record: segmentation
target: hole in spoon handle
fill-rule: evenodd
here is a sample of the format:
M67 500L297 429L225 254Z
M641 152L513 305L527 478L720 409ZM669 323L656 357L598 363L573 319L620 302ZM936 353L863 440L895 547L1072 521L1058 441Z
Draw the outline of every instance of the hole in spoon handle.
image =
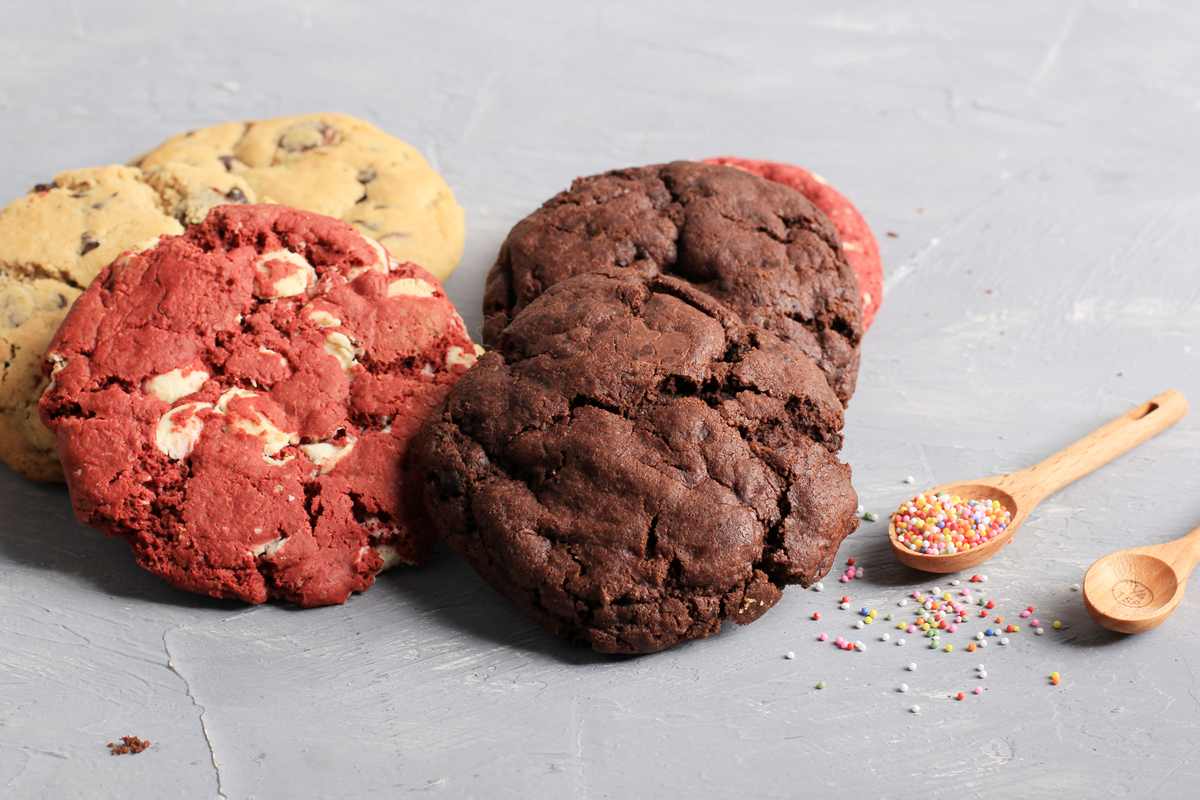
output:
M1164 430L1186 415L1188 406L1183 393L1169 389L1032 467L1016 474L1022 487L1037 502L1112 460Z

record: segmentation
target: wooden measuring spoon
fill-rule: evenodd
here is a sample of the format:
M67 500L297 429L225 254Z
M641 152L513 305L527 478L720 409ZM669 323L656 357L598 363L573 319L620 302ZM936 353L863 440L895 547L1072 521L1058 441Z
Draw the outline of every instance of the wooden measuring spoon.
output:
M1162 431L1182 418L1187 412L1187 399L1178 391L1168 390L1035 465L1020 471L999 476L942 485L925 492L926 496L943 492L959 496L964 500L997 500L1011 512L1011 520L1004 531L985 544L951 555L927 555L908 549L897 540L894 524L889 521L889 538L894 554L903 564L929 572L950 573L974 567L990 558L1006 545L1034 508L1047 497Z
M1127 549L1104 556L1091 566L1085 576L1083 586L1084 604L1091 617L1104 628L1123 633L1137 633L1156 627L1167 619L1176 609L1184 594L1189 575L1200 558L1200 526L1183 537L1164 544Z

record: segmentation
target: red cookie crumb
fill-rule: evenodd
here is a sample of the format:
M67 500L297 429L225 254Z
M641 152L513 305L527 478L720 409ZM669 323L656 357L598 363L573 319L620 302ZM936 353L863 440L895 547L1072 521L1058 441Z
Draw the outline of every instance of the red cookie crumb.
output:
M369 588L380 569L400 563L420 564L432 549L435 535L423 508L421 476L406 454L421 424L476 357L475 347L437 280L418 265L397 263L382 247L341 221L281 206L218 206L199 227L122 253L78 300L49 347L42 368L51 383L41 400L41 418L58 437L68 485L78 519L129 542L140 564L184 590L257 603L276 596L308 607L345 602L351 592Z
M151 742L142 740L136 736L125 736L121 737L122 744L106 743L111 750L111 755L118 755L131 753L136 754L141 753L151 745Z
M882 301L882 264L878 244L867 223L850 201L827 184L823 178L800 167L781 163L728 156L702 160L706 163L730 165L796 189L828 216L835 226L842 241L846 256L858 279L863 301L863 321L864 331L870 326Z

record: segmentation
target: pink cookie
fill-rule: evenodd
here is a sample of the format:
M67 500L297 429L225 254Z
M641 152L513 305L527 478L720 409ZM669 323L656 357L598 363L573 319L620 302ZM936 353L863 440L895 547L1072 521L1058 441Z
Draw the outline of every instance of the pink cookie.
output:
M850 201L827 184L824 179L800 167L781 163L727 156L718 158L704 159L704 163L723 164L739 168L761 177L781 183L797 190L829 217L834 224L842 241L846 256L858 279L863 301L863 321L864 331L870 326L882 300L882 264L878 245L867 223Z

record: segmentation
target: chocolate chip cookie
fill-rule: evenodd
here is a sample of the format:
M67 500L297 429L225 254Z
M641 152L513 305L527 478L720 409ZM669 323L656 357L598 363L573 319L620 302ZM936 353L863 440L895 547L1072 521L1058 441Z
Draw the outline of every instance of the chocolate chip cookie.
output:
M476 350L438 281L418 265L397 263L379 244L340 221L278 205L221 206L185 234L122 253L77 300L47 351L42 373L51 384L40 400L42 418L57 436L73 504L80 520L128 541L141 565L185 590L257 603L276 596L308 607L345 602L350 593L370 587L378 570L397 563L420 563L436 538L423 509L421 473L407 456L411 440L454 383L476 359Z
M821 373L806 356L759 327L747 325L714 298L679 278L633 269L605 269L565 278L527 306L447 396L445 405L425 430L426 501L442 537L491 584L553 635L609 653L648 653L718 632L723 620L749 624L775 604L786 584L810 585L829 570L840 542L856 528L856 494L850 483L850 468L838 461L844 410Z
M415 148L360 119L343 114L319 113L256 121L226 123L179 134L132 163L143 168L162 164L185 163L199 168L212 177L230 173L246 180L261 202L280 203L340 219L384 245L398 260L416 262L443 282L458 264L464 244L464 215L450 188Z
M484 344L493 345L509 321L547 288L568 277L612 266L633 268L647 274L670 274L687 280L734 309L748 323L764 327L817 362L843 404L854 394L862 332L862 301L854 272L846 259L835 228L828 218L796 190L732 167L689 162L619 170L581 179L513 227L487 279L484 300Z
M37 402L46 384L39 370L44 350L76 297L121 251L141 241L165 234L179 234L186 224L199 222L213 205L246 202L254 195L244 180L232 174L206 176L197 168L173 163L144 170L132 167L112 166L63 172L0 211L0 457L16 472L35 481L59 481L63 479L56 440L37 418Z

